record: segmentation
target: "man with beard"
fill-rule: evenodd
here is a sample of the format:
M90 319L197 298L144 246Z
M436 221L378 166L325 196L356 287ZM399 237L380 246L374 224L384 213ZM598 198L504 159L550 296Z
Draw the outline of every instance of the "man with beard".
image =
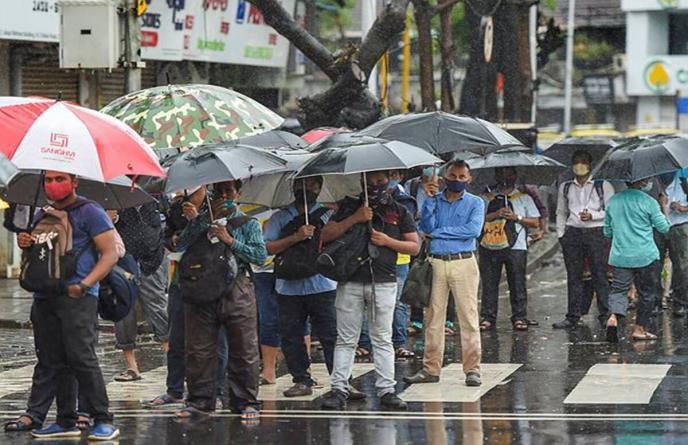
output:
M368 315L370 336L372 341L376 374L376 390L382 406L393 409L406 409L406 403L395 394L394 365L395 358L392 340L392 326L396 301L397 286L396 265L398 253L416 255L419 250L416 228L412 215L405 207L391 198L388 189L389 177L386 171L366 173L367 202L363 195L357 199L348 198L340 202L336 213L322 230L321 239L326 243L341 239L351 230L367 226L366 232L356 231L368 247L361 252L363 259L358 268L345 280L338 282L336 298L337 338L334 355L334 367L331 380L332 391L323 400L322 408L338 410L345 408L349 390L349 383L365 311ZM354 242L347 248L354 249Z

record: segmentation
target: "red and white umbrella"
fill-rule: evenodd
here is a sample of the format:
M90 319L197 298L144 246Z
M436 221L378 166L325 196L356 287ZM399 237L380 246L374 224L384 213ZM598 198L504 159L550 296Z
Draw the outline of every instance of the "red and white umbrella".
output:
M64 172L99 181L106 181L123 175L138 176L165 176L155 154L138 134L125 124L110 116L67 102L35 97L26 98L14 97L0 97L0 149L19 169L51 170Z

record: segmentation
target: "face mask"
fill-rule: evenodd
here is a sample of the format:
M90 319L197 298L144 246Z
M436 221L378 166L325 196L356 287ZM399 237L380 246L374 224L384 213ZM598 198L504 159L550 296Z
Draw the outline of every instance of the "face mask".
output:
M309 207L313 205L317 200L318 194L312 191L306 190L305 195L305 202ZM297 206L303 207L304 203L304 194L303 189L299 189L294 191L294 196Z
M468 183L467 181L451 180L445 179L446 190L450 191L451 192L459 193L464 192L467 187Z
M653 187L653 183L652 181L648 181L646 185L641 188L641 190L647 193L651 192L651 191Z
M390 179L388 183L388 189L392 190L397 188L400 184L400 181L396 179Z
M382 185L374 185L368 186L367 190L369 203L374 206L376 205L385 204L388 200L389 195L387 191L387 184Z
M56 202L60 201L68 197L73 192L74 188L72 181L64 181L62 182L53 182L44 185L44 189L47 199Z
M576 163L578 164L574 164L572 168L573 172L576 176L581 177L587 176L590 172L590 167L588 164L580 163Z
M229 209L233 208L235 205L235 204L234 200L230 199L226 199L224 202L225 206Z

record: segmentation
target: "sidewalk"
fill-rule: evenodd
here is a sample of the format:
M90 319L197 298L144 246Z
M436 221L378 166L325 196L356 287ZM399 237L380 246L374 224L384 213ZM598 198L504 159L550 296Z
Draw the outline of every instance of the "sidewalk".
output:
M27 329L31 328L31 324L29 320L32 301L32 295L21 288L17 279L2 279L0 282L0 329L4 328L17 329ZM558 250L559 245L555 232L548 232L542 240L534 244L529 250L528 267L528 273L531 273L538 268ZM112 331L114 327L112 323L100 321L100 329L108 332Z

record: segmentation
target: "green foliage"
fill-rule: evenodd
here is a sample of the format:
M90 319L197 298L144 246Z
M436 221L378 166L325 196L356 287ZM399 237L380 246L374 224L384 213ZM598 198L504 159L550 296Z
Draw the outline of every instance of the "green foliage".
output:
M576 68L589 69L598 69L610 65L613 61L613 57L618 51L612 44L606 41L594 38L584 33L577 33L575 38L574 53L574 63Z
M557 0L540 0L540 7L549 11L552 12L556 11L558 2Z

